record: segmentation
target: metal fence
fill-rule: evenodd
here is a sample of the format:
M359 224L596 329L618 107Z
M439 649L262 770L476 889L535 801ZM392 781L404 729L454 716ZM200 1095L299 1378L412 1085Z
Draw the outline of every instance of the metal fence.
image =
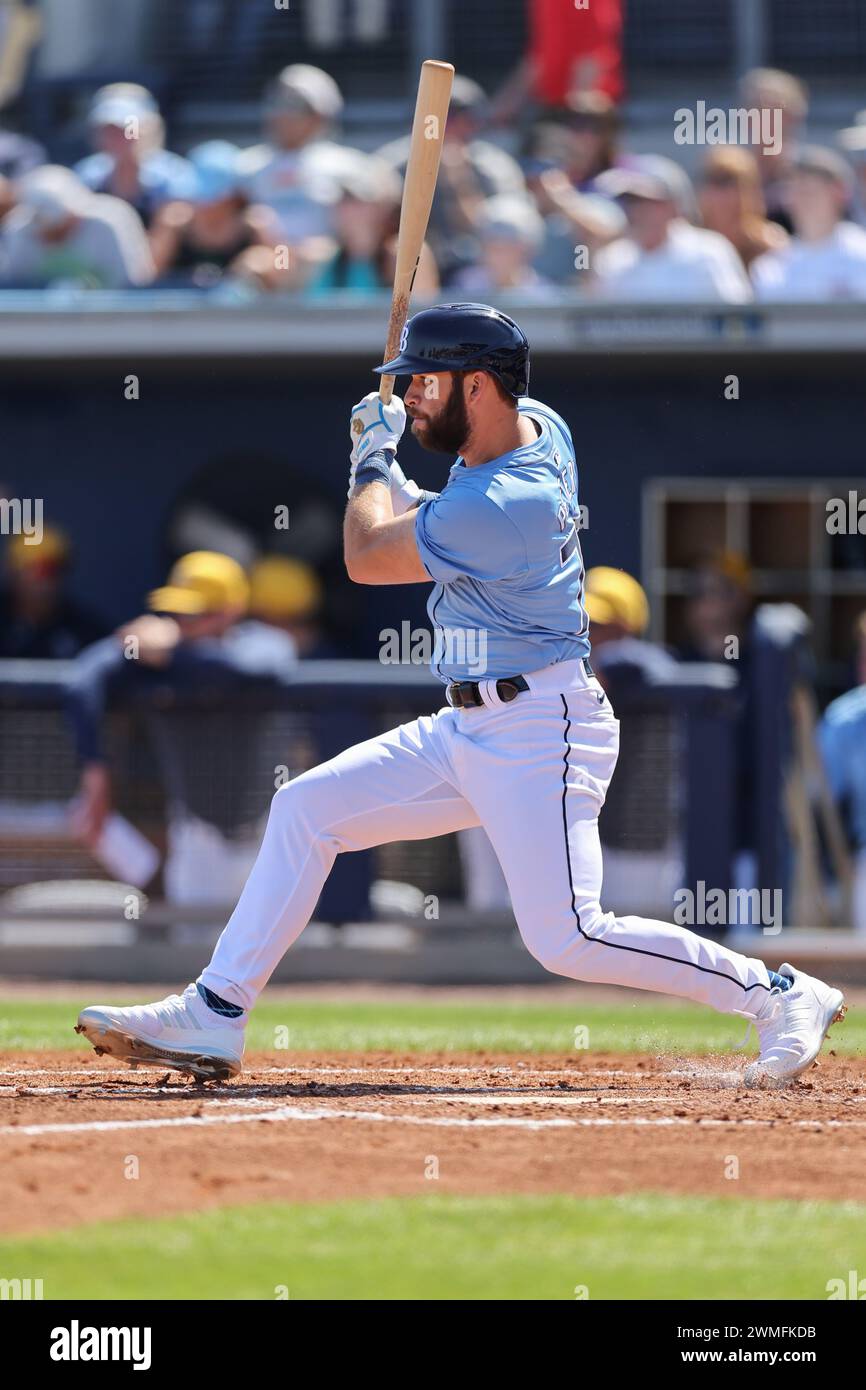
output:
M109 747L119 810L163 850L169 806L216 828L229 839L257 834L276 785L353 743L439 706L442 688L421 668L394 668L389 678L377 662L309 663L279 696L254 690L227 709L172 699L167 692L144 703L110 710ZM728 772L733 763L736 696L721 677L692 678L690 684L614 695L622 727L622 755L602 818L602 837L616 867L606 884L611 905L620 911L663 910L667 883L697 880L726 884L733 841L733 790ZM1 662L0 667L0 890L55 880L96 879L107 876L69 834L68 807L77 785L75 758L63 709L64 683L71 669L64 663ZM456 906L464 899L463 869L454 834L421 843L385 845L369 853L340 856L318 913L324 921L359 921L370 915L370 883L385 880L404 883ZM713 808L701 805L706 778L714 779ZM147 891L159 898L163 888L158 878Z

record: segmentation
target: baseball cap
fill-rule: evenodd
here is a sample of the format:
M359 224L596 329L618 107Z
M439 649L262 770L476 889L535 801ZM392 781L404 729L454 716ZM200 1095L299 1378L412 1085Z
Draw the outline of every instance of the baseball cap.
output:
M544 223L536 208L528 199L513 195L498 195L487 200L483 207L479 231L482 238L524 243L534 249L539 249L544 237Z
M585 582L585 606L591 623L620 625L633 635L638 636L646 629L649 619L649 607L646 595L641 585L631 576L624 571L612 567L600 566L587 571Z
M752 582L752 572L747 559L741 552L721 549L698 558L692 568L692 574L689 584L689 591L692 596L706 589L708 580L711 588L714 580L722 579L745 595L750 593Z
M793 162L795 170L802 173L817 175L842 184L849 189L852 182L852 172L850 166L842 155L830 148L816 145L808 145L800 148L797 152Z
M359 151L357 159L351 158L334 174L334 183L341 193L361 202L399 203L401 192L401 182L398 174L386 161L374 155L366 155Z
M453 81L449 109L456 113L465 113L470 112L478 114L483 111L487 103L486 93L479 83L461 74L455 74Z
M132 119L144 120L159 116L159 107L155 97L146 87L131 83L115 83L101 88L94 94L88 114L88 123L92 126L109 126L124 127Z
M296 558L273 555L264 557L255 563L250 574L250 610L255 616L276 621L309 618L319 611L322 599L322 587L320 579L311 566Z
M219 612L227 608L237 607L246 609L249 596L249 583L242 567L232 558L222 553L210 551L195 551L182 556L171 569L166 585L151 592L148 597L148 605L152 611L177 615L194 616Z
M284 111L306 110L330 120L335 120L342 111L343 99L336 81L322 69L306 64L292 64L283 69L266 90L265 105L267 111L273 113Z
M619 118L616 106L609 96L599 91L590 90L574 92L568 96L563 106L548 108L544 117L556 125L563 125L573 130L593 130L602 133L613 133L618 129Z
M189 151L187 157L193 169L193 184L191 196L194 201L200 203L214 202L227 197L238 191L241 180L239 172L240 149L229 141L213 140L202 143Z
M83 215L90 206L92 194L73 171L61 165L45 165L25 175L18 185L18 204L29 211L35 224L44 227L56 226L71 216Z
M620 198L628 196L655 201L673 201L681 211L686 211L692 199L692 187L687 174L675 161L663 156L648 155L635 157L627 167L619 167L603 172L596 181L597 190L612 198Z
M866 157L866 109L858 112L855 116L853 125L839 131L837 135L838 143L848 157L860 164Z
M39 568L56 568L65 564L70 556L70 544L64 532L54 527L43 527L41 538L37 543L33 538L18 534L10 536L6 550L6 565L10 572L19 573Z

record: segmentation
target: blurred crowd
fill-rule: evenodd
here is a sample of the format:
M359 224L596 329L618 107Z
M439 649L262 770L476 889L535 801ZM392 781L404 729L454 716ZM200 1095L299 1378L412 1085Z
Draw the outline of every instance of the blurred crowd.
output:
M344 654L329 634L323 617L324 585L315 568L298 557L276 553L259 555L246 571L238 562L219 552L198 551L191 562L179 560L166 586L149 595L148 611L172 622L144 622L145 650L170 655L169 635L176 640L222 639L227 633L240 631L250 670L261 653L266 665L276 651L287 669L301 658L326 658ZM69 537L57 526L45 526L39 538L11 535L0 553L0 659L33 660L68 660L110 634L104 623L70 595L74 553Z
M611 83L564 93L555 105L522 104L514 79L490 99L477 83L459 74L455 80L435 203L414 292L421 298L445 292L467 298L498 299L505 294L549 304L565 290L603 301L648 302L850 301L866 299L866 110L826 146L807 143L809 93L799 78L778 69L756 69L743 77L731 107L782 113L771 145L707 145L693 181L680 163L663 155L632 154ZM95 92L86 121L91 152L72 168L50 163L43 149L23 135L0 130L0 286L26 288L65 285L111 288L182 287L232 296L284 290L313 299L339 291L362 296L391 285L408 137L371 152L341 141L342 91L320 67L295 63L278 74L264 95L262 143L243 149L225 140L208 140L181 154L171 151L155 95L139 84L114 83Z

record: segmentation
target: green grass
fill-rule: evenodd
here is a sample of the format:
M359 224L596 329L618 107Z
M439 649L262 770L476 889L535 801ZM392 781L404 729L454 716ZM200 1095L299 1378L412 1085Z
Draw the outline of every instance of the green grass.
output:
M866 1206L851 1203L750 1201L641 1195L587 1200L562 1196L473 1199L440 1196L305 1205L283 1204L227 1208L180 1217L96 1224L46 1236L0 1242L0 1277L43 1278L45 1299L274 1299L281 1285L292 1299L521 1299L574 1300L578 1286L585 1286L590 1299L826 1299L826 1282L866 1265Z
M587 1027L590 1051L685 1053L694 1054L726 1052L742 1043L746 1029L745 1019L720 1015L694 1005L640 999L631 1004L589 1003L583 998L570 1002L486 1002L368 1002L309 1000L262 1002L253 1013L248 1034L248 1049L269 1049L288 1046L292 1051L502 1051L526 1053L575 1051L575 1027ZM70 997L69 1002L9 1000L0 1003L0 1049L63 1049L83 1045L71 1032L79 1009L94 999ZM832 1031L832 1047L841 1054L861 1053L866 1047L866 1012L852 1009L846 1022ZM139 992L126 1002L139 1002L150 997ZM277 1034L278 1028L287 1030L287 1040Z

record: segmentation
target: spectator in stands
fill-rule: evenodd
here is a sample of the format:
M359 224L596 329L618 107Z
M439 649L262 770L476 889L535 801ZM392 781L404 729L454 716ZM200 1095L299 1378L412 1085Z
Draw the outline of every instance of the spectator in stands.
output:
M585 606L589 618L593 668L602 684L615 679L620 689L626 681L631 686L649 681L668 679L678 663L663 648L644 639L650 616L648 600L642 586L627 572L612 567L598 566L587 571L585 582Z
M735 660L742 662L752 609L751 574L745 558L737 552L723 551L700 558L692 568L687 593L685 615L686 637L676 654L680 660L704 662Z
M601 92L613 102L620 101L623 90L622 63L622 0L597 0L581 5L563 5L562 0L528 0L527 24L529 36L529 52L495 98L493 110L494 119L501 124L512 124L532 99L544 107L563 106L578 93Z
M36 141L19 133L10 130L0 129L0 176L12 181L17 181L31 170L47 162L47 156L44 147Z
M41 5L34 0L0 0L0 109L10 106L18 99L25 87L42 31Z
M0 658L37 659L69 659L104 634L105 628L85 609L69 596L67 588L71 564L71 548L66 536L57 528L45 527L38 543L29 543L32 538L16 535L10 538L4 555L6 580L0 591Z
M290 248L297 264L313 269L333 255L334 207L340 195L340 179L364 163L366 155L326 138L341 113L343 102L337 83L320 68L298 63L284 69L268 88L265 97L266 143L244 152L241 162L242 186L250 202L271 208L279 222L281 240Z
M322 626L323 586L315 570L303 561L288 556L268 555L257 561L250 571L250 616L261 623L268 624L289 636L299 659L327 659L342 655L339 649L327 636Z
M703 162L698 185L698 205L703 227L726 237L733 244L747 270L757 257L767 252L780 250L788 243L788 235L778 223L770 221L765 215L762 192L756 159L752 152L742 147L722 146L710 150Z
M149 284L154 277L154 266L147 238L137 213L119 198L91 193L70 169L48 165L29 173L19 185L19 204L6 218L0 230L0 285L38 288L58 284L72 284L84 288L124 288Z
M391 166L377 156L363 156L356 166L339 175L340 195L332 213L336 242L331 256L314 270L307 286L309 293L317 295L338 290L368 293L390 288L393 283L401 193L400 180ZM412 291L416 297L432 297L439 288L437 268L430 247L424 243Z
M554 302L557 296L556 287L533 268L532 261L541 248L544 237L544 222L532 202L526 197L504 195L488 200L479 223L480 262L459 272L454 282L456 289L473 299L498 301L502 295L513 295L542 302Z
M857 685L828 706L818 729L818 740L830 788L835 798L844 806L856 856L853 898L853 928L860 934L866 934L866 612L862 612L856 624Z
M845 211L851 201L853 186L851 171L841 154L818 145L804 146L796 159L791 177L790 204L795 236L783 249L759 257L752 266L752 278L757 299L820 302L842 299L866 300L866 230L845 218Z
M558 163L573 187L580 193L597 193L599 176L618 165L618 139L620 123L617 110L610 98L597 90L574 94L563 107L542 113L539 124L547 127L555 138L559 156Z
M524 170L529 188L545 220L545 246L535 265L554 280L571 279L580 265L577 249L584 247L589 255L626 232L626 218L615 200L604 191L604 177L617 163L618 116L610 100L601 93L590 92L576 97L562 110L544 113L530 133Z
M481 137L486 113L486 96L479 84L458 74L455 78L443 143L441 162L428 233L430 243L443 283L449 283L462 268L475 263L480 253L479 228L486 201L495 196L524 194L525 185L520 166L505 150ZM403 175L411 138L406 136L385 146L379 154Z
M109 700L116 692L144 696L156 690L192 695L206 692L211 705L249 689L251 683L280 684L290 672L295 658L293 643L285 636L258 623L243 623L249 596L248 580L241 566L227 555L203 551L184 555L172 569L167 584L149 595L149 612L122 626L117 633L81 652L67 690L67 706L82 770L73 823L75 834L92 850L97 850L112 804L112 778L105 747L104 724ZM230 841L208 819L208 799L192 809L187 800L197 790L188 785L189 772L180 740L187 725L165 725L156 746L169 799L168 856L165 869L166 892L173 901L202 901L232 897L242 870L247 870L258 845L255 833L241 842Z
M614 165L613 127L599 109L594 116L585 111L580 117L577 144L570 146L570 127L560 113L544 116L531 127L524 144L522 166L528 189L544 219L544 239L533 265L543 277L560 284L581 278L594 252L626 232L626 219L616 200L598 191L598 178ZM598 105L597 94L589 94L583 105Z
M600 180L606 191L619 198L628 222L628 234L600 250L592 260L592 291L600 298L619 301L685 301L743 303L752 299L751 285L735 250L727 240L715 232L692 226L684 214L691 209L692 193L686 174L671 160L657 156L643 156L629 169L612 170Z
M763 300L813 302L866 299L866 230L847 220L844 216L854 191L850 168L837 152L817 146L803 147L796 160L790 184L790 206L795 235L787 246L756 259L751 270L757 299Z
M16 203L14 188L13 182L0 174L0 225L4 219L13 209Z
M130 83L115 83L100 89L94 96L88 118L90 137L97 151L76 165L76 173L92 192L112 195L123 200L135 209L145 226L149 228L159 209L166 203L189 196L193 186L193 172L186 160L164 148L165 126L155 98L145 87Z
M240 150L226 141L209 141L191 150L188 157L193 173L193 183L188 201L170 202L158 210L151 228L151 245L160 274L169 276L173 284L187 284L201 288L212 288L226 276L244 275L261 260L269 271L276 265L273 249L279 238L279 226L273 213L268 208L250 206L241 190L239 167Z
M793 226L789 202L789 181L800 138L808 113L808 90L804 83L792 74L778 69L756 68L746 73L739 83L738 100L741 109L782 113L772 121L769 144L759 146L757 153L759 173L767 216L790 232ZM775 128L777 120L781 120L781 131ZM780 137L779 146L773 137Z
M838 144L853 167L855 184L850 211L851 218L862 227L866 227L866 110L857 113L854 125L840 131L837 137Z

